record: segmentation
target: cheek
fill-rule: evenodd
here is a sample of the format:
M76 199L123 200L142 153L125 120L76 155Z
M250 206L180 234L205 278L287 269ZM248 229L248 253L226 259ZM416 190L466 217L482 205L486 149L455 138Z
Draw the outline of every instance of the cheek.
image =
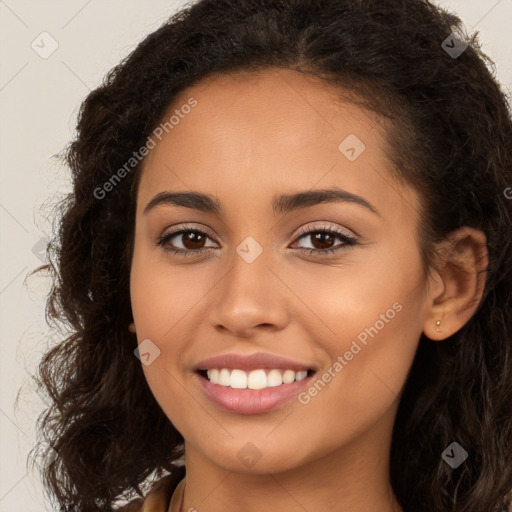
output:
M339 332L344 333L328 348L332 364L322 370L308 388L299 397L299 403L294 405L294 417L299 429L289 429L286 442L296 446L303 446L304 432L311 439L315 438L317 455L330 453L337 448L350 443L377 424L393 423L400 394L412 363L421 331L409 320L419 311L414 306L402 304L402 308L383 310L386 320L372 320L363 330L347 318L347 322L339 321ZM308 458L308 448L297 450L296 456ZM278 443L279 439L268 440Z
M350 341L360 334L364 342L365 330L377 324L378 331L388 332L399 327L403 330L402 320L407 316L411 329L403 334L408 340L415 340L421 325L421 314L426 283L423 273L419 251L410 241L402 240L389 241L376 243L373 247L365 247L347 253L340 263L329 265L311 265L297 269L293 278L291 274L286 278L293 279L293 291L300 300L296 301L298 307L296 321L307 330L309 339L319 341L331 356L341 354L350 348Z
M191 271L188 267L183 267L167 262L165 254L160 249L151 251L143 247L138 249L136 245L132 265L130 279L130 291L132 310L138 335L165 343L166 339L174 339L177 332L187 329L187 325L194 313L193 309L198 306L213 285L211 273L207 266L200 270Z
M167 264L165 257L136 244L133 257L130 278L131 304L139 345L149 339L157 348L157 357L148 365L141 364L148 385L154 397L164 412L178 430L188 432L191 428L188 419L190 408L190 396L183 384L183 357L198 325L196 309L214 284L208 270L196 271L191 282L191 272L179 266Z
M311 275L303 282L304 292L309 289L308 302L315 305L315 314L304 318L301 325L308 330L308 337L317 342L328 355L332 363L318 377L315 386L310 388L302 401L315 410L315 414L305 418L306 425L314 429L316 416L332 423L332 433L360 429L365 421L370 424L387 410L400 393L412 363L422 331L422 314L425 283L419 254L414 247L399 254L390 249L381 251L379 255L373 255L363 264L354 264L344 269L340 268L338 278L334 269L328 269L329 279ZM313 285L322 282L322 287Z

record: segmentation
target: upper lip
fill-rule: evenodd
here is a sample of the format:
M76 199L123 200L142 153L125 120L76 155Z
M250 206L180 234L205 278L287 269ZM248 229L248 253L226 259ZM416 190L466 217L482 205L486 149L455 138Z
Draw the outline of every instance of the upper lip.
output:
M312 366L276 355L265 353L257 353L249 355L244 355L233 353L220 355L200 361L196 366L196 370L203 370L229 368L234 368L246 371L269 368L272 369L288 369L296 371L300 371L315 370Z

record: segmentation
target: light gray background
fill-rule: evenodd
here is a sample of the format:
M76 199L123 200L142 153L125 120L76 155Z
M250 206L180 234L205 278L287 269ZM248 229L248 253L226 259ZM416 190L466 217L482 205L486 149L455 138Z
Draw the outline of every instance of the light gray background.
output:
M35 440L35 423L43 405L31 387L29 374L33 372L45 346L44 336L47 332L44 315L45 299L50 282L40 278L25 279L28 273L41 264L42 247L50 233L51 205L70 190L67 170L51 156L61 151L73 135L78 107L89 91L99 85L105 73L129 53L144 36L154 30L185 2L165 0L80 0L56 1L0 0L0 32L1 36L0 101L1 116L0 149L0 238L1 242L0 269L0 367L1 381L0 404L0 512L42 512L45 502L42 487L35 472L27 472L26 457ZM436 3L462 16L469 33L479 31L484 50L496 63L498 78L510 95L512 84L512 37L510 31L512 16L512 0L440 0ZM40 54L51 49L51 40L41 32L48 32L58 44L56 52L43 59L31 46L34 40ZM18 407L13 403L20 388Z

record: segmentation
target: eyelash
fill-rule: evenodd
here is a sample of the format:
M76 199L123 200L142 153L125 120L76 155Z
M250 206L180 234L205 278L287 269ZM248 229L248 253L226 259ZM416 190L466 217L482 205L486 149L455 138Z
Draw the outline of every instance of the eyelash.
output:
M319 227L312 229L308 229L302 228L298 234L296 240L315 233L325 233L336 236L342 240L343 244L335 248L323 249L299 248L298 250L304 253L307 251L309 255L316 253L324 254L333 253L346 249L357 244L357 238L349 235L341 231L331 227ZM185 257L196 254L205 250L213 249L212 247L192 250L177 249L167 245L167 242L176 236L186 233L194 232L212 239L209 233L193 227L184 226L180 229L166 234L158 239L156 245L162 248L165 252L174 254Z

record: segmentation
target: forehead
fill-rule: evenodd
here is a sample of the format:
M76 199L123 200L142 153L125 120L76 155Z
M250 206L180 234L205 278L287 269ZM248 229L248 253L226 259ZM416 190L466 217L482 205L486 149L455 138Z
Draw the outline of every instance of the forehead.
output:
M317 78L291 70L278 69L261 72L213 75L182 91L174 100L162 118L163 124L174 115L174 122L145 158L138 195L143 199L167 189L185 189L203 190L218 196L239 192L245 194L245 200L256 200L276 189L284 191L338 185L357 194L366 194L374 204L388 197L413 193L394 183L389 173L390 165L386 157L383 129L377 114L342 100L338 90ZM185 108L193 99L196 103L192 109ZM412 196L406 200L410 204L415 201Z
M198 103L186 123L204 143L208 140L235 139L248 143L243 147L262 145L273 151L285 150L289 153L302 150L311 142L323 147L338 150L336 142L350 130L357 132L362 136L379 122L378 115L343 100L341 90L320 79L307 74L285 69L271 69L257 72L242 72L226 74L215 74L184 90L175 98L164 117L164 121L193 97ZM184 127L175 126L171 131L176 135L186 135Z

